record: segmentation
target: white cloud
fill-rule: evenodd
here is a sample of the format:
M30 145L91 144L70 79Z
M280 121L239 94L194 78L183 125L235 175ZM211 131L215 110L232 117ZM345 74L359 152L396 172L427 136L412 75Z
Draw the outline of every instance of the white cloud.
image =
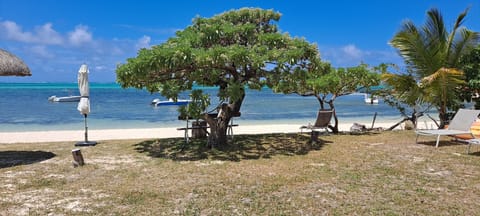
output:
M341 51L342 50L345 56L346 57L354 59L358 59L362 57L362 53L364 53L354 45L353 44L349 44L349 45L342 47Z
M29 43L41 44L50 45L59 45L63 43L63 40L60 34L53 29L51 23L47 23L41 26L35 27L33 32L23 31L21 26L20 26L14 22L10 21L4 21L0 23L0 32L3 32L3 37L10 40L15 41Z
M68 34L68 39L71 45L78 46L85 44L90 43L93 41L92 33L88 31L88 27L83 25L79 25L77 26L76 26L75 30L69 33Z
M33 38L33 36L28 32L22 32L22 31L21 27L16 24L15 22L9 21L2 21L4 22L0 22L0 26L2 34L6 39L8 39L16 41L27 42L31 42Z
M35 28L35 35L38 39L39 43L48 44L54 44L58 45L63 44L63 39L61 35L52 28L52 24L50 23L46 23L45 25L41 26Z
M148 48L152 45L150 45L151 39L151 37L147 36L143 36L142 38L138 39L136 45L134 46L138 49L143 48Z

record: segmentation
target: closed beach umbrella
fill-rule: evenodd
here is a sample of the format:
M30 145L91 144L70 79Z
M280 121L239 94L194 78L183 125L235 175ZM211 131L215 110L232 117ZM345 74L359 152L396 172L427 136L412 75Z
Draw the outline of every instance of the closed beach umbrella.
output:
M77 110L81 112L80 113L84 115L85 133L85 140L80 142L78 142L74 145L79 146L87 146L96 145L97 143L98 142L88 140L88 135L87 116L90 112L89 90L89 86L88 75L89 72L88 67L86 64L82 64L79 70L78 75L78 84L79 90L81 97L79 104L78 103Z
M81 112L80 113L84 115L88 115L90 113L89 92L89 87L88 74L89 72L88 67L86 64L82 64L79 70L78 75L78 84L79 90L81 97L80 101L77 107L77 110Z
M30 70L26 64L19 58L13 54L5 50L1 49L0 50L0 76L31 76L31 74Z

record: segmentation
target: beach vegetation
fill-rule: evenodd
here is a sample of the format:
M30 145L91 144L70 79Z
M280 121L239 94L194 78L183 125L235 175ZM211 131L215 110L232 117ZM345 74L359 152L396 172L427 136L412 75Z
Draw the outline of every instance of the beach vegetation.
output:
M380 84L380 74L378 71L378 67L371 68L364 63L354 67L340 68L332 68L329 63L321 62L316 70L310 71L305 70L301 71L299 70L292 73L286 73L281 76L270 79L273 91L280 92L289 94L294 93L304 96L311 97L315 97L319 103L319 109L330 109L334 111L333 113L334 125L329 127L333 133L339 133L339 120L335 111L335 100L339 97L351 94L357 91L360 87L365 88L369 88Z
M245 95L245 87L260 90L264 85L270 74L282 74L297 70L303 70L312 71L317 69L318 53L317 46L307 41L303 38L294 37L280 31L276 23L280 20L281 14L272 10L265 10L257 8L244 8L228 11L210 18L195 17L192 24L184 29L176 32L175 36L160 44L147 48L140 49L136 57L127 59L126 63L119 65L116 70L117 81L124 88L131 87L144 88L151 92L160 92L163 96L177 100L180 93L191 90L194 85L218 87L218 96L220 102L211 113L200 108L209 104L200 92L191 95L191 99L201 104L194 109L183 109L184 112L197 112L194 116L208 123L210 130L208 141L209 147L218 147L227 144L227 128L232 117L240 115L241 108Z
M443 128L448 121L451 115L450 111L455 111L461 106L462 100L462 93L466 84L462 64L461 57L469 53L473 48L477 46L480 38L480 33L470 30L462 25L469 10L467 9L459 14L450 32L445 25L442 15L438 9L433 8L427 11L427 16L425 24L421 26L417 26L410 20L405 21L402 25L400 30L391 39L390 43L404 60L406 68L403 74L398 74L399 80L404 78L413 79L403 83L408 87L403 86L397 89L401 95L404 90L412 88L420 91L422 101L435 107L438 112L440 121L439 128ZM392 79L396 74L390 74L388 78Z
M468 100L472 99L476 102L475 107L480 110L480 52L480 45L479 45L468 53L463 56L461 60L462 62L462 69L465 75L466 82L467 82L466 91L464 91L464 98Z

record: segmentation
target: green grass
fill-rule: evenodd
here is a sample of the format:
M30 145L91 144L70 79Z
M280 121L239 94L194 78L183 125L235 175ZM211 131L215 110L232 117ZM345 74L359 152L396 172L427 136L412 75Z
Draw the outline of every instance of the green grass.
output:
M434 147L433 140L419 144L414 144L415 136L410 130L359 135L338 135L320 136L321 143L310 144L308 134L287 134L241 135L235 137L235 143L221 149L205 149L203 140L195 140L185 147L182 139L103 141L98 146L81 148L86 164L85 166L73 168L71 150L75 148L72 142L0 145L0 215L45 215L49 214L116 215L344 215L478 215L480 195L480 148L473 147L474 154L465 155L466 146L444 139L438 149Z

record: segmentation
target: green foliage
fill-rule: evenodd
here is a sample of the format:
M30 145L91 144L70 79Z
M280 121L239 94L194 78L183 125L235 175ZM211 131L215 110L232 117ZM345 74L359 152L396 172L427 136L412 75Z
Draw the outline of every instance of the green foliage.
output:
M312 87L319 90L318 93L328 94L332 94L336 97L353 93L360 87L369 88L373 86L379 85L379 74L368 68L367 64L362 64L355 67L333 69L327 74L323 77L311 79L309 80Z
M369 68L365 63L355 67L333 69L328 63L320 63L321 66L314 71L295 70L291 73L285 73L281 76L277 77L273 86L274 91L286 93L295 93L306 96L314 96L331 95L332 97L336 97L353 93L360 87L368 88L372 86L379 85L380 78L378 73L374 71L376 68Z
M192 100L188 105L179 107L179 112L181 116L188 116L188 118L193 119L199 119L201 118L201 114L204 113L210 104L210 99L209 95L205 94L203 94L203 91L199 89L196 89L191 91L190 98Z
M468 53L466 55L462 56L461 63L462 61L462 68L464 72L466 81L467 81L469 89L473 90L474 91L480 91L480 46L477 46L477 47L473 49Z
M466 10L459 15L451 31L447 32L441 13L436 9L432 9L427 12L427 20L423 26L418 27L411 21L406 21L402 26L401 30L395 34L390 43L404 59L408 71L405 78L409 77L418 83L422 100L435 106L439 112L442 125L446 120L446 113L448 109L456 109L459 104L458 98L461 93L461 88L464 84L461 70L459 70L462 65L460 58L471 50L479 41L479 33L467 29L461 26L467 14L468 10ZM404 83L399 92L406 88L413 87L412 83Z

